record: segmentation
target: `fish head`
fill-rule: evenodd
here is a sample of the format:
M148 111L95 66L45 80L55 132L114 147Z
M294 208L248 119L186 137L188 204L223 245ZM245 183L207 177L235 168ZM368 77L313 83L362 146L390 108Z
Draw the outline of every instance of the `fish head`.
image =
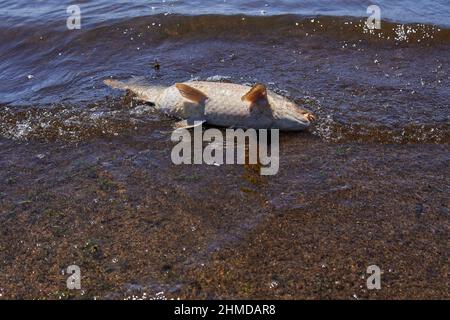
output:
M309 111L286 99L282 99L282 101L274 101L272 105L275 111L273 116L274 120L272 127L278 129L285 131L298 131L307 129L316 119L313 113Z

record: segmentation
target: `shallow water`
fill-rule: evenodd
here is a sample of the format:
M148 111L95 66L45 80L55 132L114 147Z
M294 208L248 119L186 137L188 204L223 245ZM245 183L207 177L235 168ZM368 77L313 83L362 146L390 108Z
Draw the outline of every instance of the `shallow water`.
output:
M382 30L372 32L365 27L367 1L80 1L82 30L66 29L66 3L50 1L0 1L0 179L5 182L0 186L0 297L57 298L126 298L134 294L158 299L158 292L169 298L354 298L442 298L447 292L445 280L449 188L450 96L449 73L450 26L447 1L376 1L382 11ZM319 120L307 133L281 134L280 172L276 177L260 177L252 166L173 166L170 160L172 120L124 94L105 87L102 81L109 77L126 79L134 75L149 83L167 85L186 80L230 81L243 84L266 83L271 89L290 98L314 112ZM365 265L379 262L386 271L387 290L376 293L363 290ZM83 292L66 292L61 269L76 262L88 269ZM156 71L155 60L162 66Z
M236 1L207 6L179 1L153 3L154 9L146 12L147 2L118 2L85 2L81 6L83 20L81 30L68 30L65 25L64 6L43 0L37 11L25 4L19 10L17 2L5 1L2 13L0 51L0 78L1 123L0 132L3 136L24 139L39 132L58 131L65 137L65 128L59 125L67 120L62 113L43 111L55 104L71 110L72 123L80 122L86 112L85 104L102 103L104 97L118 94L104 87L102 80L111 76L121 78L138 76L153 84L169 85L177 81L193 79L219 79L248 84L264 81L274 90L298 100L321 117L314 134L326 140L341 141L351 140L389 142L448 142L449 72L450 30L437 25L444 3L435 1L424 9L416 6L401 17L409 24L383 21L382 30L372 32L365 27L365 18L336 17L340 15L364 16L354 1L337 5L328 12L325 3L284 1L265 7L270 15L252 14L262 3L257 1L246 4ZM385 3L381 11L392 13L396 11ZM161 64L160 72L153 69L155 59ZM203 8L193 15L191 6ZM78 116L72 108L80 108ZM299 14L326 15L319 17ZM33 113L33 118L28 118L27 112ZM125 116L123 126L129 125ZM414 9L423 13L416 16ZM417 24L425 19L428 24ZM407 0L403 6L412 5ZM291 15L278 15L287 12Z

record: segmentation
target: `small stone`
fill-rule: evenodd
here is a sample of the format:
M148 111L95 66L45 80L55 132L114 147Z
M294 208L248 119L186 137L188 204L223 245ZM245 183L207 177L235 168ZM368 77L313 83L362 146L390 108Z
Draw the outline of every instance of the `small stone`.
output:
M156 69L154 70L159 71L161 66L160 67L160 62L159 64L158 60L155 60L153 64L153 69Z
M424 215L424 208L423 204L416 204L416 206L415 211L416 215Z

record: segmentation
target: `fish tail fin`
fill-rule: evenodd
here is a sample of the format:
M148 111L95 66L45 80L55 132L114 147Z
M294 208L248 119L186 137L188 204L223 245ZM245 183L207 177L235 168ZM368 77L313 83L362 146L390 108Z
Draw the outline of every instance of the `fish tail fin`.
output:
M160 87L151 86L147 84L143 84L140 78L135 77L127 81L120 81L113 79L104 79L104 84L114 89L127 90L131 91L139 99L143 101L150 102L155 102L161 93L164 88Z
M104 82L104 84L114 89L119 89L124 90L129 89L129 87L125 82L117 81L119 80L110 79L106 79L102 82Z

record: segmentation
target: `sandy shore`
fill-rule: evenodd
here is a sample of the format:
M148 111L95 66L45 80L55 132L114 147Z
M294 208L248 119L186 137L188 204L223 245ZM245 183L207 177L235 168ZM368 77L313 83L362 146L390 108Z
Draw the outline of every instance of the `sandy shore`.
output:
M446 298L448 268L449 158L448 145L418 144L405 145L345 144L326 143L308 134L282 135L280 173L273 177L263 177L251 166L173 166L170 160L169 122L163 122L150 127L120 134L116 137L99 137L78 143L0 140L0 177L3 182L0 188L0 294L5 298L57 299L62 298L90 299L94 298L121 299L133 297L215 299L234 298L289 299ZM64 269L73 264L81 266L82 290L67 290ZM366 289L366 268L374 263L382 269L382 289L370 291Z

